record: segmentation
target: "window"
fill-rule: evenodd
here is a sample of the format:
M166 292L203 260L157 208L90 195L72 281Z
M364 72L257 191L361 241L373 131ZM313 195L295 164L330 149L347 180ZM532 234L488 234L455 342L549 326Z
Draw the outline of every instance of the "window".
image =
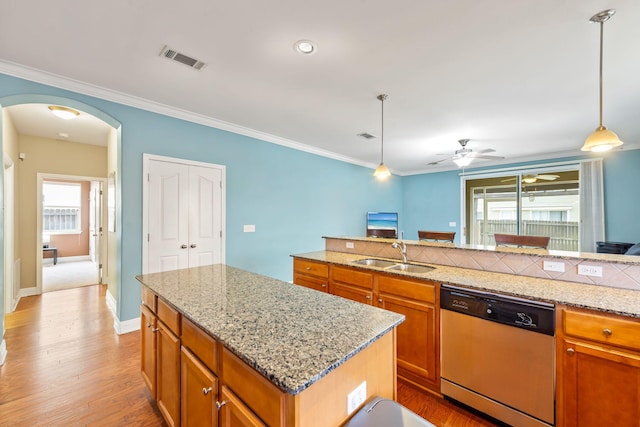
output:
M50 234L58 234L79 233L81 230L81 184L77 183L44 182L43 185L43 233Z
M476 178L467 178L465 182L466 194L466 220L467 242L478 245L495 245L494 233L545 236L551 236L549 249L569 251L579 251L580 204L578 170L565 170L549 172L520 171L502 175L495 173Z

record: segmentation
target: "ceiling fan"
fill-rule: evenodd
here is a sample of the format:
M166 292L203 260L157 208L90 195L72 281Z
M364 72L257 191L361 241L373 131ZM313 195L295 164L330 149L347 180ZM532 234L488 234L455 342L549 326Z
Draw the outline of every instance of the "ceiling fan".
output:
M556 180L560 176L553 174L529 174L522 176L522 182L528 184L534 183L539 180L550 181ZM513 177L500 181L503 182L516 181L517 177Z
M500 156L486 155L486 153L496 152L494 149L485 149L475 152L471 149L467 149L466 146L470 139L462 139L458 141L462 148L455 151L453 155L449 158L459 167L466 167L475 159L503 159L504 157ZM442 159L442 160L431 162L427 165L436 165L448 159ZM438 153L438 155L451 155L448 153Z

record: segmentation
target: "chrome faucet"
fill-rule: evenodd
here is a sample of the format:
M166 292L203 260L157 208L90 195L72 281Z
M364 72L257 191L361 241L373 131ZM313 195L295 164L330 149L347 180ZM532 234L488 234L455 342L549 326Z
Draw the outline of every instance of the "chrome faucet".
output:
M406 251L407 249L405 244L403 241L399 240L399 241L392 243L392 247L399 250L401 254L403 264L407 264L407 256Z

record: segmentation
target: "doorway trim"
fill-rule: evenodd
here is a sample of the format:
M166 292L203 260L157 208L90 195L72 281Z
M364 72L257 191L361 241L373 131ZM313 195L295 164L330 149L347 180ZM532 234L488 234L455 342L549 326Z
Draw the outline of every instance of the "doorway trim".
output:
M4 211L3 234L5 243L3 255L3 264L4 268L3 272L4 314L10 313L14 311L17 304L17 289L15 288L14 249L14 217L15 195L14 187L15 183L15 165L11 158L4 152L3 159L3 207Z
M42 235L43 193L43 184L45 180L76 181L97 181L102 183L102 187L106 189L107 178L57 174L45 173L37 173L37 180L36 233L36 294L42 294L42 266L43 262L42 241ZM105 256L106 252L106 240L104 235L99 235L99 243L101 250L102 263L106 262ZM101 217L102 221L100 227L104 228L103 222L106 217L106 203L103 203L101 207L102 213Z

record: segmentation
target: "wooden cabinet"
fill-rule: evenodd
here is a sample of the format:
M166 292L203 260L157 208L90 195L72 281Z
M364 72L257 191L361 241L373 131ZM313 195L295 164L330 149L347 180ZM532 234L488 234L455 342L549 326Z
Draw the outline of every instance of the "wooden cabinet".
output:
M420 387L440 392L439 357L439 319L437 315L438 286L435 282L413 280L392 275L380 274L377 278L377 284L378 290L376 302L379 307L405 315L405 320L397 329L397 356L398 376L403 379Z
M216 403L218 402L218 379L192 352L182 346L181 355L181 422L183 427L214 427L218 425L218 412Z
M169 426L180 426L180 314L163 300L158 299L157 304L158 319L157 330L157 386L156 399L159 409Z
M430 281L413 279L396 275L336 265L327 266L329 270L329 285L330 293L355 301L376 306L405 315L406 320L397 328L397 372L399 377L423 389L440 392L439 356L439 346L438 285Z
M330 271L330 293L355 301L371 305L373 304L374 273L363 271L358 269L338 266L331 266Z
M145 305L141 305L141 373L144 381L150 392L152 398L156 399L156 357L157 345L156 337L157 319L154 313Z
M610 425L621 427L640 427L640 320L572 308L558 307L557 312L557 416L556 425L563 427L584 427Z
M238 397L233 394L229 388L222 386L221 393L220 422L220 426L227 427L261 427L266 426L251 410L244 405Z
M294 259L294 283L306 287L324 292L330 291L328 285L329 281L328 264L298 259Z

